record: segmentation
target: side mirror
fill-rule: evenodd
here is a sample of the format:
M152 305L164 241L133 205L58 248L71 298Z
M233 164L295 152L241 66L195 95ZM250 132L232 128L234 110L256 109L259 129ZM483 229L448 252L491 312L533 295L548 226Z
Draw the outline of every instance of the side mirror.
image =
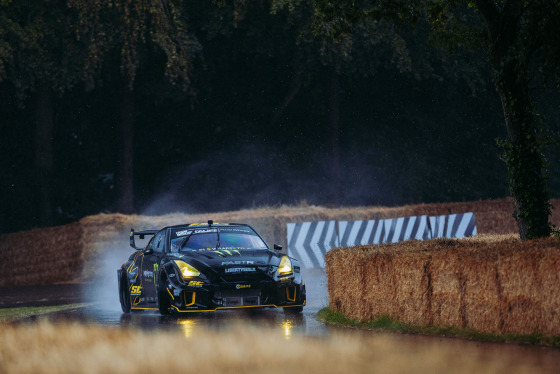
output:
M148 255L153 253L155 251L151 248L147 248L144 252L145 255Z
M274 245L274 250L279 251L281 251L283 247L281 245L275 244Z

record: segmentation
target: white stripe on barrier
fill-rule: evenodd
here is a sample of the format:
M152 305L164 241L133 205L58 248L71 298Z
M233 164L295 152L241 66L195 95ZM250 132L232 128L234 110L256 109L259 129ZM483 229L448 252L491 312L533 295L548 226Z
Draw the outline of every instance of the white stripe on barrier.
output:
M339 233L344 233L346 230L348 225L348 221L338 221L337 224L338 227L337 238L339 238L339 241L342 246L346 245L342 242L344 236Z
M411 234L415 223L417 218L415 215L414 217L410 217L408 224L406 228L404 237L404 241L408 240L411 238Z
M463 218L460 223L456 234L459 238L465 237L465 233L468 227L470 221L470 217L467 219Z
M308 268L325 266L324 257L325 253L334 247L385 243L411 239L422 240L432 238L461 238L476 235L477 230L474 213L464 213L438 216L416 216L406 218L402 217L393 219L360 221L329 221L294 223L287 223L288 255L297 258L302 266Z
M375 223L375 220L372 220L368 221L360 242L361 245L369 244L368 241L371 236L372 231Z
M393 243L398 242L402 228L404 220L404 217L401 217L396 219L396 223L392 240L391 242Z
M456 235L456 237L461 238L467 237L469 236L473 236L477 234L477 226L476 228L474 213L465 213L458 228ZM467 232L468 229L471 224L472 222L473 229L471 233Z
M447 228L446 237L449 238L453 237L452 232L454 222L457 215L456 214L452 214L448 216L447 224Z
M299 248L304 249L303 243L304 243L306 236L307 233L311 224L310 222L305 222L304 224L303 222L300 232L300 234L297 239L295 245L295 247L299 249ZM313 266L310 258L305 250L298 250L299 255L300 259L303 263L304 267L308 268L312 268ZM302 231L305 235L301 235Z
M415 235L413 239L420 240L424 240L424 238L429 238L430 236L428 231L427 228L428 217L426 216L422 216L419 218L420 222L418 230ZM423 234L427 232L427 236Z
M438 237L440 238L444 237L445 221L445 216L439 216L438 219Z
M324 228L325 223L326 222L322 221L318 223L316 228L311 241L310 246L314 254L320 265L320 267L324 267L325 265L324 255L321 250L319 240Z
M380 244L380 240L383 228L383 222L382 220L378 222L377 229L374 240L372 244Z
M334 242L334 248L340 246L339 238L336 232L335 233L336 227L336 221L329 221L328 226L327 235L325 240L328 240L325 242L327 251L333 248L333 246L331 246L331 242ZM334 241L332 239L334 236Z
M382 220L381 222L383 225L384 233L381 233L385 235L383 235L382 243L387 243L391 227L392 223L392 219L388 219L386 220Z

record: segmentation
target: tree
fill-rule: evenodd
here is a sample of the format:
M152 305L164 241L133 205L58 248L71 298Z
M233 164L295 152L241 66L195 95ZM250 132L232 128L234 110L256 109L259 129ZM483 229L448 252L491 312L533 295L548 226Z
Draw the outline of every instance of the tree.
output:
M190 82L190 76L194 60L200 51L200 46L197 40L188 32L185 18L182 13L181 0L98 0L90 1L68 0L69 6L78 11L79 19L75 30L79 40L86 44L88 52L85 62L84 79L90 89L106 80L112 80L111 76L117 76L121 93L119 136L121 140L117 182L119 193L117 208L122 213L134 213L134 188L133 184L134 174L134 116L135 110L134 87L137 73L146 63L149 58L163 53L165 59L164 68L165 75L171 84L180 84L185 91L193 92Z
M31 96L35 114L34 147L35 154L34 163L35 187L39 196L38 223L45 225L52 224L52 200L54 177L53 157L54 94L61 94L75 86L80 79L79 61L80 57L80 50L73 33L73 26L76 14L67 10L65 1L12 2L8 0L3 0L0 4L0 80L10 81L15 88L21 106L26 105L27 96Z
M504 152L504 159L507 165L511 191L515 199L515 217L517 221L521 238L528 239L548 236L552 230L549 221L551 206L548 201L548 190L546 182L546 161L543 155L543 148L545 144L534 108L530 90L531 74L531 64L536 64L538 69L555 70L558 54L549 54L554 50L558 51L558 35L560 28L557 21L560 14L560 4L556 1L533 1L527 2L520 0L505 1L501 4L486 0L478 0L473 3L481 15L486 25L489 60L496 89L501 99L509 139L500 142Z
M421 19L427 19L432 29L433 40L449 48L486 46L488 51L490 71L497 91L501 99L508 137L498 142L504 150L504 158L508 171L510 189L515 201L514 213L522 240L548 236L552 230L549 221L551 209L548 199L546 168L547 162L543 155L543 150L548 140L541 129L538 116L534 109L531 87L540 78L545 80L558 79L560 71L558 64L560 25L557 21L560 14L560 4L555 0L537 0L533 1L513 0L427 0L405 1L380 0L375 2L363 1L336 1L314 0L316 22L332 30L331 35L349 30L362 19L389 20L398 26L412 22L417 24Z

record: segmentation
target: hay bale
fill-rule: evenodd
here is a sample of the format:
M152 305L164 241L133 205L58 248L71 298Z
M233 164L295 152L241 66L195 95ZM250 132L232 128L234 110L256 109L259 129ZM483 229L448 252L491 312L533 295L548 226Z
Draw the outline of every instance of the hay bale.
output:
M395 271L393 261L394 257L392 253L376 253L363 265L365 274L367 274L367 286L364 284L364 291L362 296L363 302L362 308L364 309L362 316L363 319L373 319L382 315L386 315L392 318L397 318L398 305L396 292L398 279L395 275Z
M544 333L557 336L560 335L560 305L560 250L557 248L546 248L542 256L540 264L538 266L537 272L540 276L540 286L543 291L541 293L540 309L541 307L541 323L542 321L541 331Z
M0 242L0 263L2 267L0 271L0 286L40 284L48 284L71 281L73 277L75 269L81 267L80 256L81 251L79 240L82 231L77 223L67 225L41 229L36 229L19 233L3 235Z
M560 279L560 241L553 238L522 242L514 236L483 236L476 238L457 240L439 239L422 242L413 241L393 244L338 248L326 254L330 308L360 320L374 319L384 315L403 322L426 326L430 325L466 327L485 332L525 334L540 333L555 335L560 334L560 291L558 286Z
M331 308L353 318L357 318L357 307L361 304L357 295L356 287L361 288L362 275L360 271L362 257L359 251L355 253L341 252L336 256L328 255L332 252L336 253L336 248L328 253L326 257L327 267L327 287L333 290L332 297L329 293L329 302Z
M455 252L447 250L448 251L442 251L432 256L430 268L431 272L431 303L432 323L437 325L465 326L463 284L462 280L461 269L462 265L461 256Z
M520 250L514 247L506 251L500 258L497 269L502 289L501 307L503 323L502 332L514 332L522 334L529 334L542 331L541 301L547 290L542 290L540 279L542 275L537 272L542 258L542 251L537 248L528 248Z
M395 285L395 303L397 307L395 315L398 320L408 323L420 325L431 324L431 292L429 288L430 282L430 268L431 256L425 252L411 251L397 253L393 260L393 265L396 280Z
M459 254L460 258L458 262L458 271L460 275L459 281L461 285L462 324L459 326L472 328L481 331L497 333L500 332L502 322L500 302L501 304L501 286L496 274L496 262L499 256L496 252L488 248L478 248L467 248Z

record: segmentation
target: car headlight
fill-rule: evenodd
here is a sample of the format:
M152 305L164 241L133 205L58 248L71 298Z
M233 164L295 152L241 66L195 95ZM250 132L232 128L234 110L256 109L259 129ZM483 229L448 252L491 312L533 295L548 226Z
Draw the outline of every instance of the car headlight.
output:
M287 275L292 273L293 271L291 261L288 256L283 256L278 267L278 273L282 275Z
M180 271L180 274L185 278L196 277L200 276L200 272L195 268L191 265L183 261L179 260L174 260Z

